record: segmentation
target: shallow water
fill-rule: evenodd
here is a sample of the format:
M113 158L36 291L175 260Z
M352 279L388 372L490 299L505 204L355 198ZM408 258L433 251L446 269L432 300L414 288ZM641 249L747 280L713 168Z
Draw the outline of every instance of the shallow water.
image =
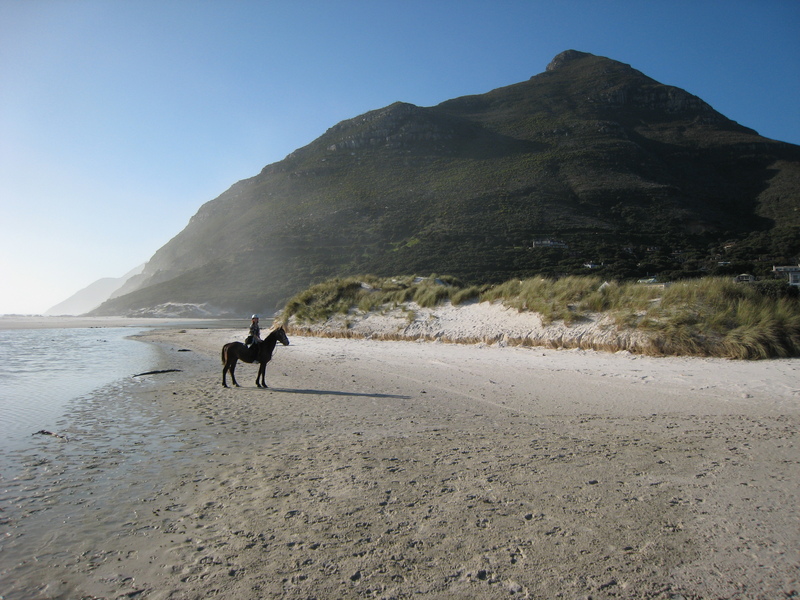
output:
M192 474L204 456L214 448L215 440L203 431L202 419L190 411L174 411L174 407L148 394L163 378L131 377L126 367L124 376L65 402L52 430L70 436L68 441L47 436L24 434L14 448L0 443L0 600L62 599L108 597L103 594L76 591L75 585L100 585L87 574L103 562L128 560L129 552L99 551L109 539L127 535L148 535L159 528L150 524L139 524L139 511L145 510L161 492L165 479ZM154 362L141 367L147 371L162 363L155 346L123 339L134 347L122 344L126 350L154 349ZM79 572L77 566L85 556L91 556L92 567Z
M116 328L18 329L12 330L0 330L0 450L14 450L30 443L32 434L42 429L53 431L72 400L110 383L153 368L157 360L159 350L148 344L127 338L143 329L120 327Z

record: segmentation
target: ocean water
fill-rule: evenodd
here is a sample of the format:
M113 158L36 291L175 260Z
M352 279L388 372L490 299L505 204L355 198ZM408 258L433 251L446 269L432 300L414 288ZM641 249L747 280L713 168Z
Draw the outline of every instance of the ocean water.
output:
M54 431L59 419L64 416L70 402L107 384L154 368L158 357L158 349L146 343L125 338L141 331L145 328L119 327L97 328L25 329L0 330L0 450L16 449L30 443L32 434L42 429Z

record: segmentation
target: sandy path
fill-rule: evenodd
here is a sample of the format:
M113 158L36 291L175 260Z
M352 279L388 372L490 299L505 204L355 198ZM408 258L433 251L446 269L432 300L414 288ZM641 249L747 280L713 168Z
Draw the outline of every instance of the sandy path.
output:
M737 598L791 597L800 591L800 518L795 506L800 486L798 361L748 363L691 359L658 359L575 351L301 338L279 351L267 370L268 391L254 388L255 366L239 366L240 390L220 387L219 347L236 336L230 331L190 330L150 334L164 344L165 367L183 370L110 388L84 403L84 411L64 426L72 441L42 439L24 456L25 471L4 484L6 542L0 554L4 598L300 598Z

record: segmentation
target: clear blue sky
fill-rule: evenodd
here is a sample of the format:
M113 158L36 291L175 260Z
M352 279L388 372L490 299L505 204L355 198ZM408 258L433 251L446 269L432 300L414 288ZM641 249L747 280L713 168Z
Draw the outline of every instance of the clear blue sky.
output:
M40 313L101 277L119 277L143 262L184 227L200 205L321 135L337 122L400 100L425 106L519 82L541 72L557 53L571 48L623 61L661 82L681 87L705 100L721 113L771 138L800 144L800 2L796 0L633 0L629 1L447 0L0 0L0 313Z

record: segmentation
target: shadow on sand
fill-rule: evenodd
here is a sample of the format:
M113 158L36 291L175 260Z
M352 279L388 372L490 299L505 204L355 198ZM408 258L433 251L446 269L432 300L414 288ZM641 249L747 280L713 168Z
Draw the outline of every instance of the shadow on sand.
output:
M379 393L366 393L328 390L302 389L272 388L264 388L267 390L274 392L290 393L295 394L318 395L346 396L353 397L387 398L398 399L411 399L411 396Z

